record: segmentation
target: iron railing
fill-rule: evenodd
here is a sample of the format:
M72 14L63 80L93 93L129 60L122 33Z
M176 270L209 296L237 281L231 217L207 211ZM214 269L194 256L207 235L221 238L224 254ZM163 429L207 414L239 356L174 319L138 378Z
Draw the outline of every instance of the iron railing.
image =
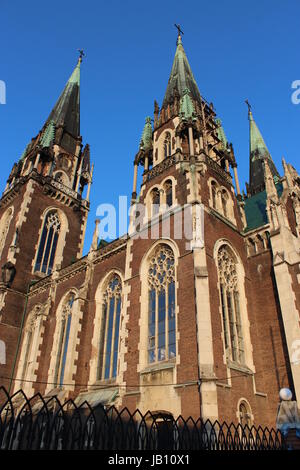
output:
M126 408L119 410L112 406L106 407L99 405L93 408L86 402L78 406L71 399L62 404L56 396L47 399L38 393L29 399L21 389L10 397L5 388L0 387L0 449L48 449L52 450L67 449L77 449L86 450L90 449L109 450L171 450L175 451L206 450L279 450L284 448L284 442L280 432L272 428L242 426L239 424L204 421L200 418L196 420L191 417L184 419L181 415L175 420L171 415L159 413L154 414L150 412L143 414L138 410L131 412Z

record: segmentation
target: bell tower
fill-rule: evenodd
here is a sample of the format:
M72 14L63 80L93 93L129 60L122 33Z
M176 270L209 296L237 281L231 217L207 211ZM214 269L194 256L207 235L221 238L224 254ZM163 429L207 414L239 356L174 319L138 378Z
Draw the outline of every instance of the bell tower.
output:
M81 50L78 62L43 127L27 146L19 160L14 164L0 201L0 264L2 276L0 286L0 340L4 342L5 354L4 364L0 364L0 375L9 379L3 381L7 386L13 373L14 363L20 328L26 314L26 307L30 285L35 281L44 278L46 284L52 272L70 265L82 256L83 245L89 207L89 197L93 170L90 166L90 150L88 144L83 147L80 131L80 70L83 54Z

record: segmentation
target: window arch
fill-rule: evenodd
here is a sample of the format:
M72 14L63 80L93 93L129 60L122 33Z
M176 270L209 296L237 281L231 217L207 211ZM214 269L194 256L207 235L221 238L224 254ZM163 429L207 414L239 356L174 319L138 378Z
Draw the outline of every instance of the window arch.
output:
M35 371L37 367L37 361L39 353L39 349L42 339L42 333L43 323L46 313L46 305L37 304L29 314L26 321L24 329L22 345L19 364L18 367L17 377L20 378L20 382L17 382L15 386L15 390L22 388L27 393L33 392L33 386L30 381L34 378Z
M176 330L175 307L176 303L175 298L175 263L174 254L171 248L167 245L158 245L152 257L150 258L148 270L148 363L154 363L175 358L176 354Z
M152 216L156 215L159 213L160 207L160 192L158 188L154 188L151 193L151 210Z
M223 189L221 192L221 200L222 210L224 217L228 218L228 196L227 191Z
M211 181L211 191L212 203L212 207L215 209L217 209L217 185L215 181Z
M242 322L240 304L240 295L238 283L237 262L236 256L228 245L223 245L218 249L217 259L219 276L221 304L225 347L227 359L239 364L245 364L245 353L243 327Z
M164 158L166 158L170 156L171 154L171 134L168 132L167 132L165 137L164 144Z
M120 277L115 272L109 279L104 290L103 295L102 316L100 334L99 356L98 371L98 380L115 379L117 375L120 324L121 308L122 284Z
M247 426L248 426L250 429L253 424L253 417L249 403L244 399L243 399L239 401L238 406L238 418L240 423L242 427Z
M68 185L69 181L69 179L66 174L62 171L57 171L54 175L54 180L65 185Z
M8 232L13 215L13 207L9 207L6 211L2 217L0 224L0 257L2 254Z
M57 211L52 210L47 213L45 218L41 235L39 243L38 251L34 270L37 272L41 272L45 274L51 274L53 267L61 226L61 222Z
M59 320L59 335L58 340L56 362L54 376L54 383L61 387L63 386L66 366L66 363L68 351L70 336L72 317L75 295L72 291L65 300Z
M173 191L172 182L171 180L167 180L164 185L165 196L165 200L167 207L171 207L173 204Z

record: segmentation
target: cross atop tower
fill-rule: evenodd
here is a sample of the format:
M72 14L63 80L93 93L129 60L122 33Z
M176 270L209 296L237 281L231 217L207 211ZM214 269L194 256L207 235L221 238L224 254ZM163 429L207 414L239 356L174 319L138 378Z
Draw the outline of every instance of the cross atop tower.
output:
M83 49L78 49L79 55L79 61L82 62L82 58L86 55L85 54Z
M247 103L248 109L249 114L251 111L251 106L247 98L245 101L246 105Z
M178 32L178 37L182 35L181 34L183 35L184 33L181 29L180 25L174 24L175 28L177 28Z

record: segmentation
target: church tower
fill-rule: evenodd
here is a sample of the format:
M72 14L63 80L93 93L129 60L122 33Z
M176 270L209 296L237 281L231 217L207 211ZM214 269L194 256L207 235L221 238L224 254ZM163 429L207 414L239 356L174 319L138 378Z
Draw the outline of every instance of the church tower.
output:
M29 286L44 277L46 284L49 275L56 269L69 265L82 256L84 237L89 207L89 195L92 178L92 170L90 166L90 152L88 144L83 148L80 132L80 69L83 53L81 52L78 62L49 116L38 135L33 138L18 161L13 167L0 201L0 263L2 274L0 289L0 336L4 343L5 355L1 369L3 375L10 378L13 373L18 336L28 298Z

